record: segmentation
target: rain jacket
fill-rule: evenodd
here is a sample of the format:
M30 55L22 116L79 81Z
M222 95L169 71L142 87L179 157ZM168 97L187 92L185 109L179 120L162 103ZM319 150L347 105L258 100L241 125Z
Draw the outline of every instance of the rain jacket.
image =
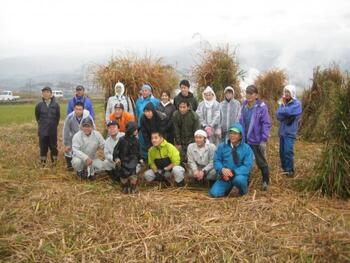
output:
M216 100L216 96L214 92L211 87L208 86L203 92L202 94L203 98L203 101L199 103L196 113L198 114L200 123L203 128L209 126L215 129L219 127L220 121L220 105L218 101ZM212 101L209 101L205 100L204 94L211 92L214 96Z
M59 123L60 117L60 107L58 103L56 101L55 97L52 97L48 105L45 103L44 99L36 105L35 110L35 114L36 120L38 124L38 134L40 137L49 136L57 136L57 128Z
M175 165L176 166L180 164L180 156L179 152L175 146L168 142L164 139L162 143L161 143L159 147L153 146L149 149L148 154L148 163L150 167L154 172L158 169L155 163L155 160L164 158L169 157L171 163Z

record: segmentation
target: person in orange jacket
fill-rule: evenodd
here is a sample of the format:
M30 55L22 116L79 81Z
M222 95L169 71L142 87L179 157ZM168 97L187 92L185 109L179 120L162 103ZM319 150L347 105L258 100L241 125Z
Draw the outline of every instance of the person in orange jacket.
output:
M126 129L126 124L129 122L134 122L135 120L135 119L134 115L124 111L124 105L121 103L117 103L114 107L114 112L110 114L109 119L111 121L115 121L118 123L119 127L119 131L125 133Z

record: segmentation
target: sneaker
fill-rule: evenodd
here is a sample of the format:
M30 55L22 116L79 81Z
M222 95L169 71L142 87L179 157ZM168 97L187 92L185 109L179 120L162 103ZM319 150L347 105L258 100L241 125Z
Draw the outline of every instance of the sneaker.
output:
M87 171L85 170L80 170L82 171L77 171L77 176L82 179L86 179L87 177Z
M263 182L262 186L262 190L265 191L269 190L268 189L268 183L267 182Z

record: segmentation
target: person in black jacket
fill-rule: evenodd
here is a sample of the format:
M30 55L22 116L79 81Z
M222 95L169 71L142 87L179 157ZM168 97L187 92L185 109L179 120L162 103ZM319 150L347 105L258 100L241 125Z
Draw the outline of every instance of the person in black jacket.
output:
M150 102L145 106L142 117L141 118L141 132L143 136L144 140L144 148L148 151L149 149L152 145L151 140L151 136L152 132L158 131L162 133L163 134L166 127L166 125L167 119L165 114L161 112L156 110L153 104Z
M122 192L126 194L129 193L129 182L132 194L136 193L136 189L138 181L138 177L137 175L139 172L143 163L140 152L137 136L138 132L136 122L127 122L125 136L121 137L115 147L113 153L113 160L116 164L115 174L113 180L119 178L122 186Z
M42 165L46 164L48 150L50 148L51 160L54 164L57 160L58 153L57 146L57 128L59 123L60 117L60 107L56 100L54 96L52 96L52 91L50 87L44 87L42 90L42 101L37 104L35 108L35 114L36 120L38 124L38 130L40 153L40 158Z
M164 138L169 142L173 144L174 144L174 126L172 120L173 113L175 112L176 108L174 104L170 102L170 95L169 91L168 91L163 90L161 94L161 100L159 105L158 106L157 110L165 114L166 116L166 121L164 129Z

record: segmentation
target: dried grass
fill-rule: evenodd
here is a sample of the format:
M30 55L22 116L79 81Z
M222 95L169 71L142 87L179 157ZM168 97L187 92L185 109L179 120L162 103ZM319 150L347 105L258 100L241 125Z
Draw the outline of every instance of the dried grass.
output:
M78 181L74 174L65 172L63 156L60 156L59 165L55 168L40 170L36 164L38 149L35 123L0 126L0 261L15 262L116 262L164 262L168 261L191 262L224 262L241 261L278 262L282 261L295 262L305 261L334 262L347 262L350 257L350 202L324 198L317 193L301 193L296 190L295 183L310 176L315 162L321 153L322 145L298 141L296 145L296 157L297 177L293 179L286 178L279 169L277 136L273 137L268 147L271 170L271 187L268 193L259 190L261 186L261 178L257 168L253 171L249 194L240 198L230 197L217 200L209 198L206 189L193 187L181 189L141 186L139 195L133 196L122 195L118 186L113 186L106 177L93 182ZM99 111L97 124L102 123L103 114Z

